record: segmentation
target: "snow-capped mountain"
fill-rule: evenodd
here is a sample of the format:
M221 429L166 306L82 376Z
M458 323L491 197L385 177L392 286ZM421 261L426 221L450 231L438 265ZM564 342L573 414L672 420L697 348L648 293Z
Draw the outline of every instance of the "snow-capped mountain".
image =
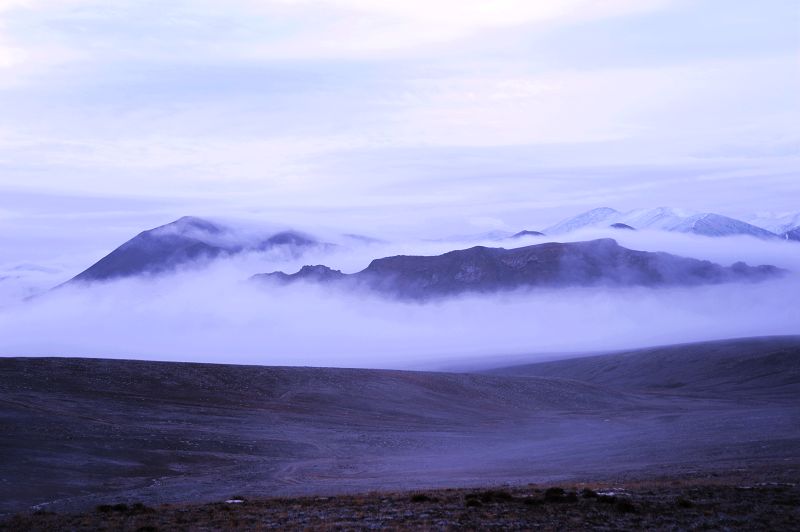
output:
M748 223L765 229L777 234L782 235L794 229L800 228L800 211L793 213L784 213L780 214L770 213L761 213L745 218Z
M622 213L614 209L605 207L593 209L579 215L562 221L544 230L545 234L550 235L567 233L589 227L604 227L612 224L618 222Z
M760 238L773 238L777 235L771 231L740 220L713 213L707 213L664 207L649 209L641 209L625 212L621 212L610 208L604 207L589 211L563 221L545 230L545 234L562 234L585 228L608 227L617 224L623 224L635 229L652 229L712 236L750 235Z

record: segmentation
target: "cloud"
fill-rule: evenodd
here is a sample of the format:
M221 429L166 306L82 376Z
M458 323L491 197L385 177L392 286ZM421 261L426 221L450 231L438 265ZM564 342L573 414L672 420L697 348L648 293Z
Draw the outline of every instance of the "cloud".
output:
M280 0L266 5L265 12L275 6L289 6L297 9L306 16L313 11L324 13L331 22L315 25L315 40L305 33L261 47L257 52L266 57L315 57L348 56L363 57L375 54L444 43L468 37L487 30L536 24L567 24L586 20L635 14L661 8L671 3L666 0L652 0L642 1L616 0L600 3L583 0L555 0L547 2L532 2L521 0L503 0L488 3L477 0L440 0L425 2L418 0L373 2L366 0Z
M528 354L532 360L540 353L588 351L741 336L800 333L800 316L794 303L800 295L800 246L782 242L763 242L747 238L713 239L684 235L641 232L620 234L623 243L633 248L667 250L729 264L742 258L754 264L769 262L792 269L795 273L780 280L756 284L734 284L682 289L578 289L523 291L492 296L469 296L424 304L396 302L364 293L342 292L322 286L296 285L284 287L254 285L243 281L251 273L281 269L293 272L305 263L325 263L348 272L358 271L374 257L397 253L436 253L452 248L451 242L409 242L345 248L300 259L253 255L217 263L209 269L191 270L156 279L132 279L84 288L65 289L27 303L0 308L0 351L5 355L93 356L268 364L414 368L435 367ZM543 239L529 238L519 244L539 242ZM600 233L587 233L574 238L587 238Z

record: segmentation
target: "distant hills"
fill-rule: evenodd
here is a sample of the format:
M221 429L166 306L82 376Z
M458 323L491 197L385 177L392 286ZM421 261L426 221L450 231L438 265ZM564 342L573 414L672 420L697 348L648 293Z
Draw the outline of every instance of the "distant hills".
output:
M757 214L744 219L751 224L765 229L779 235L784 235L794 230L800 229L800 212L785 214Z
M800 239L800 213L780 215L754 215L743 220L709 212L700 212L669 207L661 207L649 209L638 209L624 212L608 207L599 207L565 219L540 231L532 230L525 230L515 233L497 230L468 237L455 237L448 240L463 241L500 241L531 236L559 236L583 229L600 229L655 230L693 234L710 237L719 237L745 235L763 239L773 239L796 240Z
M546 235L559 235L582 229L611 226L616 228L624 226L635 229L652 229L714 237L738 235L746 235L762 238L776 238L782 234L740 220L717 214L690 211L666 207L651 209L641 209L625 212L621 212L611 208L601 207L566 219L544 230Z
M348 283L399 298L422 299L472 292L494 292L527 287L611 286L688 286L739 281L758 281L777 276L783 271L773 266L751 266L741 263L726 267L710 262L668 254L632 250L621 246L613 238L570 243L549 243L510 249L479 246L435 256L395 256L373 260L365 270L349 275L325 266L305 266L295 274L279 272L255 275L255 280L289 283L299 281L322 283Z
M256 238L242 236L229 227L192 216L185 216L173 222L140 233L114 250L84 271L74 277L70 282L84 282L103 281L145 274L151 275L165 273L184 265L207 262L221 256L230 256L246 251L266 251L277 248L282 248L298 254L311 247L323 245L312 237L296 231L283 231Z

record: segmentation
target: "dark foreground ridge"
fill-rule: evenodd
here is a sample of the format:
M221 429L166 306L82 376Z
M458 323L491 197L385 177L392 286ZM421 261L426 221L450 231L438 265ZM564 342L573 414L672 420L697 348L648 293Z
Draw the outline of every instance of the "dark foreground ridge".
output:
M44 511L14 517L0 524L0 530L118 530L122 531L263 529L302 530L398 529L431 530L471 529L526 530L542 528L546 530L797 530L800 526L800 487L797 483L798 471L758 469L733 473L689 475L640 481L624 479L548 485L507 486L473 489L422 490L322 497L252 499L240 494L226 500L210 503L148 506L141 503L98 505L94 510L79 514L60 514Z
M492 292L529 287L606 286L690 286L740 281L759 281L779 275L783 271L774 266L765 265L752 267L740 262L728 267L706 261L672 255L667 253L638 251L624 248L611 238L583 242L539 244L512 249L477 247L449 252L439 256L394 256L374 260L365 270L349 275L325 266L305 266L295 274L279 272L255 275L253 279L286 283L298 281L352 284L397 297L418 299L472 292Z
M635 373L611 370L596 374L564 365L557 376L469 374L323 368L290 368L91 359L0 358L0 450L0 515L32 510L83 511L105 504L174 504L222 501L240 493L249 498L339 494L509 484L572 482L583 479L652 478L666 473L677 475L768 467L795 472L800 465L799 338L773 338L643 350L624 354ZM634 379L638 372L650 378L643 385ZM775 372L764 371L777 359Z
M173 271L181 266L206 263L218 257L234 255L246 251L266 251L281 246L299 253L304 249L321 244L308 235L293 231L284 231L253 240L242 239L225 226L192 216L185 216L171 223L142 232L117 248L84 271L73 278L70 282L84 282L103 281L140 275L153 275Z

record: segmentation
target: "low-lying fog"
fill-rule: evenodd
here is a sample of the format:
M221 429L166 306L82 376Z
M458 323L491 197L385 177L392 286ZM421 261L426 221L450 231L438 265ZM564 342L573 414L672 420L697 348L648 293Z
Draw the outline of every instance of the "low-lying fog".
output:
M324 286L295 285L284 287L248 283L251 274L279 270L294 272L304 264L325 264L349 273L361 270L374 258L396 254L436 254L477 244L441 241L363 244L348 238L335 250L313 252L297 259L279 254L242 256L156 278L130 279L84 287L69 286L23 302L18 291L7 289L0 296L0 353L4 356L78 356L288 365L339 366L383 368L436 368L482 366L533 359L563 352L591 351L734 337L800 333L800 243L758 240L748 237L710 238L663 232L588 231L557 238L560 242L612 236L626 247L651 251L663 251L730 264L741 259L751 264L773 264L793 271L784 278L760 284L733 284L681 289L570 289L524 291L488 296L473 295L423 304L393 301L363 293L347 293ZM546 236L482 243L491 246L515 247L555 240Z

